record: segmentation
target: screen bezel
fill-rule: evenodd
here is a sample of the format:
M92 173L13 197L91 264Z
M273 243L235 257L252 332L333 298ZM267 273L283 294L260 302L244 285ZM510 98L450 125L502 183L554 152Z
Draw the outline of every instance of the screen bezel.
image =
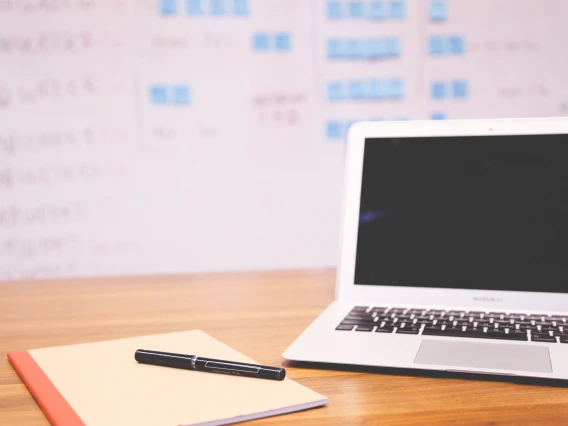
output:
M500 309L560 312L568 312L568 293L547 293L519 291L482 290L412 287L402 287L358 284L354 283L359 210L364 149L366 139L417 137L475 136L561 134L568 134L568 118L530 118L524 119L418 121L378 122L358 122L351 126L348 133L346 155L342 221L336 291L336 299L341 300L366 301L376 303L434 306L450 305L457 308Z

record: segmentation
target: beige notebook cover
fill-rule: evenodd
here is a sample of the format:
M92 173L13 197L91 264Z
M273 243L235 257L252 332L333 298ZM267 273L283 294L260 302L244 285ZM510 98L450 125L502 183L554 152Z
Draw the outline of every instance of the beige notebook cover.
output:
M179 353L250 363L256 362L199 330L189 331L75 345L31 350L26 352L9 354L10 360L46 413L53 424L66 423L74 411L78 417L76 423L96 426L127 425L145 426L170 425L209 425L226 424L286 413L321 406L328 402L327 398L287 378L282 381L276 381L170 368L136 363L134 357L135 349L143 349ZM41 376L40 368L60 395L60 402L43 389L50 386L40 383L33 377ZM71 414L65 413L66 417L57 414L65 411L65 401ZM37 371L27 366L34 362L39 367Z

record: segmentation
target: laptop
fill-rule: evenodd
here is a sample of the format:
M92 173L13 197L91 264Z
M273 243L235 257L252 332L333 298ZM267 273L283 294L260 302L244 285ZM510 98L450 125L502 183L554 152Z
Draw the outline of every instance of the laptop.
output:
M284 358L297 361L516 376L568 380L568 118L371 122L356 122L348 131L341 239L335 299L283 353Z

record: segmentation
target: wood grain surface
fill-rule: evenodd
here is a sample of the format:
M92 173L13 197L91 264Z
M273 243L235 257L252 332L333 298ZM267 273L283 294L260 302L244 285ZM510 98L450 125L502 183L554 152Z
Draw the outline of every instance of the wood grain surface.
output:
M48 421L7 360L6 352L193 329L200 329L263 364L286 366L289 377L327 396L330 401L327 407L254 421L254 424L318 424L451 425L568 425L568 388L475 378L415 376L395 370L385 370L289 364L284 363L281 354L334 297L335 270L321 270L200 274L181 276L130 277L0 283L0 425L49 425Z

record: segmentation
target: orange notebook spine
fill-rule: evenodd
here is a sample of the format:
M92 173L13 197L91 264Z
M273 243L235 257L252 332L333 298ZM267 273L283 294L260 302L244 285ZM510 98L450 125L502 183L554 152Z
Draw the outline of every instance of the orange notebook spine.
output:
M27 351L7 353L8 359L27 387L53 426L85 426L85 424L57 389L45 373L39 366Z

